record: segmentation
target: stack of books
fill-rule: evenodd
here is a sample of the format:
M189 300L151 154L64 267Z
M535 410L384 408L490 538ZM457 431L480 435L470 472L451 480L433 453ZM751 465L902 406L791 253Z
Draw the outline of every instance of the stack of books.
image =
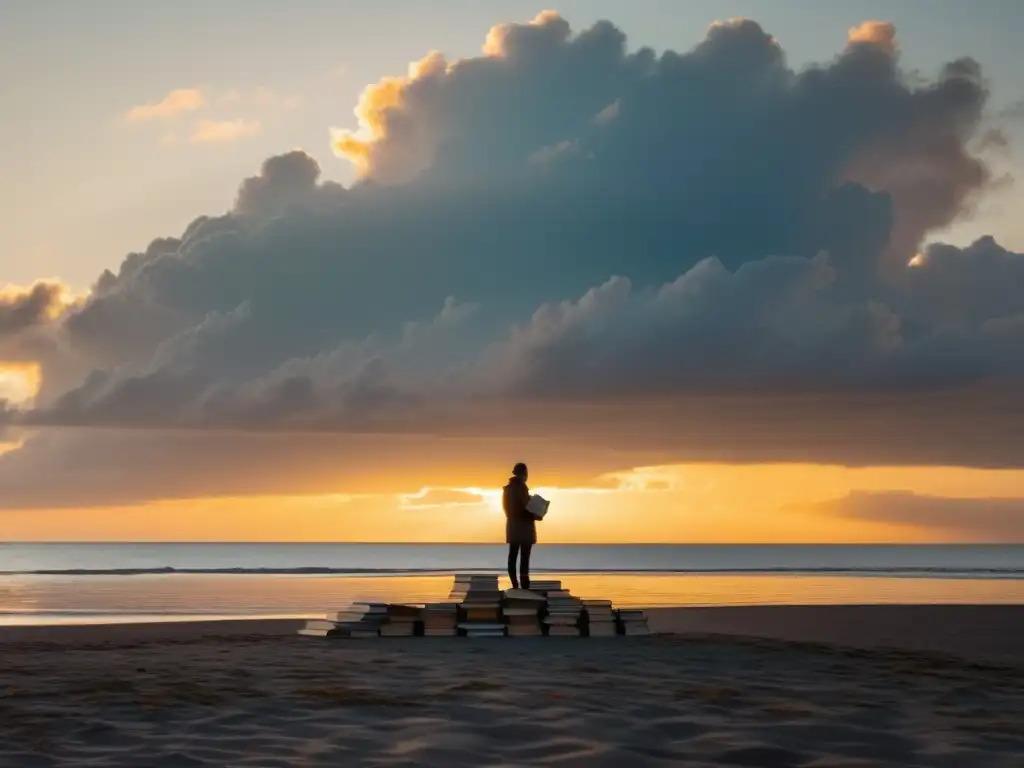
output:
M303 635L321 637L346 637L350 635L343 631L335 622L328 620L307 620L304 626L297 630L298 634ZM372 636L376 637L377 634L375 630Z
M429 637L449 637L456 636L458 632L458 604L454 602L428 604L424 607L423 616L423 635Z
M557 580L539 580L537 581L531 581L530 589L529 591L545 596L550 592L554 591L558 591L562 589L561 581Z
M547 629L546 634L550 636L579 637L581 633L580 628L582 608L582 601L578 598L571 595L568 590L559 589L547 591L547 616L543 619Z
M643 636L651 634L648 625L646 616L642 610L636 609L620 609L616 612L617 616L618 633L622 635L633 636Z
M607 637L617 635L616 617L610 600L585 599L582 601L584 618L584 632L586 636L595 637Z
M366 638L379 636L381 626L389 621L389 604L356 602L341 611L328 614L325 619L307 621L305 626L297 632L302 635L336 637Z
M502 606L502 610L506 623L508 637L537 637L543 635L540 620L540 615L545 606L546 601L544 597L532 591L520 589L510 589L505 591Z
M457 574L448 599L458 602L459 620L458 628L462 635L470 637L484 637L505 636L505 625L502 619L501 606L502 593L498 588L498 575L470 574Z
M399 604L388 604L386 612L387 620L380 625L380 636L385 637L409 637L419 634L422 628L423 614L422 606Z
M482 601L500 603L501 592L498 588L498 576L494 574L455 574L452 587L449 594L449 600L461 604L468 601Z

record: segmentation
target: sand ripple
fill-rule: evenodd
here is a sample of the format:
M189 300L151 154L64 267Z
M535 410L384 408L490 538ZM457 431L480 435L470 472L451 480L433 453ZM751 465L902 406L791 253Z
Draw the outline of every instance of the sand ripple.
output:
M664 637L555 642L548 640L489 641L411 640L336 642L294 637L223 636L198 639L62 646L20 643L0 649L0 767L13 768L64 766L191 768L286 768L345 765L376 766L751 766L755 768L866 766L1019 767L1024 745L1024 669L993 667L909 653L857 651L773 641Z

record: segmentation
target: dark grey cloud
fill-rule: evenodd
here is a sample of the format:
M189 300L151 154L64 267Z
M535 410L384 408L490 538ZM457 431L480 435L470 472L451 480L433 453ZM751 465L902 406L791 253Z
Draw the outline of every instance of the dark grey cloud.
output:
M1009 391L982 389L966 392L955 390L923 398L919 395L760 396L642 397L552 403L515 401L432 409L368 435L343 431L332 425L298 432L281 429L45 429L30 434L21 449L0 456L0 508L80 507L133 504L155 499L278 494L356 493L415 493L424 487L496 487L514 462L526 458L537 485L592 486L606 474L674 462L801 462L849 465L964 465L996 469L1024 467L1024 444L1019 437L1024 415L1020 398Z
M1003 380L1010 386L1024 374L1021 276L1024 259L984 239L964 250L944 245L932 246L898 285L848 293L829 257L769 257L729 271L716 259L705 260L667 285L637 290L627 278L615 277L575 300L543 305L523 324L482 345L474 334L484 308L447 301L438 315L424 323L409 323L396 337L372 336L341 343L312 356L289 358L268 371L238 379L231 370L252 340L247 304L228 315L209 315L199 324L161 344L143 367L97 372L36 417L44 423L373 430L437 427L427 412L446 406L455 411L468 399L526 398L557 402L585 398L653 396L687 398L721 395L816 395L916 393L921 396Z
M986 543L1011 543L1024 542L1024 498L959 498L937 497L899 491L873 492L862 491L810 507L815 512L857 520L900 524L920 528L923 533L950 540Z
M314 355L289 357L264 369L258 367L268 350L258 348L262 337L251 326L252 313L246 302L227 315L211 314L194 326L162 342L147 360L92 372L85 381L30 417L29 422L54 425L197 426L279 429L381 429L396 421L408 432L410 411L423 404L435 408L469 390L454 379L468 365L462 357L462 342L472 332L468 325L477 308L447 300L435 317L423 323L408 323L395 338L368 337L343 341Z
M403 434L376 435L335 433L233 432L215 430L55 429L39 430L27 438L23 447L0 456L0 509L82 508L133 505L155 500L179 500L198 497L327 494L415 494L425 487L494 487L497 478L503 482L514 456L529 456L538 463L537 480L554 485L583 485L593 477L621 468L622 457L597 444L555 437L540 444L529 438L499 437L483 429L471 435Z
M299 150L268 159L227 210L198 218L180 236L159 238L98 278L88 301L45 328L44 391L22 425L338 433L488 435L529 440L545 430L618 452L605 469L684 458L1015 465L1024 460L1007 440L1022 424L1023 257L985 238L966 248L924 244L930 232L968 214L992 178L974 148L984 136L988 86L976 62L952 60L930 79L904 76L891 26L862 26L832 61L795 71L777 41L752 20L716 24L691 52L629 50L623 33L606 21L574 35L565 19L546 13L532 23L492 29L484 56L451 63L432 53L409 75L367 88L360 106L364 134L334 137L337 150L360 161L365 177L349 190L321 180L319 164ZM31 442L0 462L25 473L19 454L44 463L44 442ZM194 489L234 485L212 473Z
M67 288L59 283L40 281L29 287L23 288L11 288L0 292L0 339L44 324L54 319L64 308L67 295Z
M345 193L344 187L332 182L318 183L320 168L312 158L300 151L293 151L286 154L269 158L264 163L258 176L248 178L241 184L233 210L236 214L267 219L286 214L292 211L312 208L330 213L332 206L342 203Z
M915 260L914 267L905 271L902 276L907 305L905 312L922 323L966 328L983 326L1018 317L1024 312L1024 255L1012 252L998 245L992 237L983 237L964 249L941 243L932 244Z
M625 278L615 278L573 302L545 305L504 344L493 370L507 381L519 380L527 392L567 398L573 392L595 391L606 394L793 394L935 392L1003 379L1012 390L1024 373L1024 349L1020 344L1024 318L1024 255L1008 252L986 237L964 250L946 245L931 246L915 266L906 270L898 286L875 285L873 291L847 291L841 273L825 255L813 259L768 257L730 272L712 258L657 290L636 291Z

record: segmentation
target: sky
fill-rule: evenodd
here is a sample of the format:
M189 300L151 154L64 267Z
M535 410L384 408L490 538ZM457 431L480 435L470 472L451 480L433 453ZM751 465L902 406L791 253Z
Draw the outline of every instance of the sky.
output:
M542 541L1024 541L1024 389L1024 223L1020 220L1024 108L1018 40L1024 9L1016 0L992 0L976 8L950 0L850 3L580 0L549 6L520 2L177 2L10 0L0 8L0 277L0 540L501 540L497 493L514 461L529 461L532 483L555 501Z

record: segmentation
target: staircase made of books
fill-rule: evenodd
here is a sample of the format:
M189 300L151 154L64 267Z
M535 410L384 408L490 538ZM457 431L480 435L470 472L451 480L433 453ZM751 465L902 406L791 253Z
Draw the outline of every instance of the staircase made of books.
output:
M619 635L636 636L650 634L644 611L636 609L614 609L610 600L584 599L574 596L557 581L534 581L528 589L498 590L498 575L480 574L456 574L446 602L415 605L358 602L343 611L328 615L325 619L308 621L298 634L318 636L362 638L423 636L430 637L540 637L607 637Z

